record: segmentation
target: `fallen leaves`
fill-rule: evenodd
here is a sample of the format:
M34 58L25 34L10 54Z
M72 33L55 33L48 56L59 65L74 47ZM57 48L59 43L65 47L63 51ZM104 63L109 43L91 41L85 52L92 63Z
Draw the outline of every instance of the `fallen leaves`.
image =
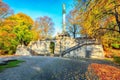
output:
M88 79L89 80L93 80L93 78L97 79L98 80L120 80L120 69L113 66L108 65L104 64L100 64L94 63L88 66L88 70L86 74L86 75Z

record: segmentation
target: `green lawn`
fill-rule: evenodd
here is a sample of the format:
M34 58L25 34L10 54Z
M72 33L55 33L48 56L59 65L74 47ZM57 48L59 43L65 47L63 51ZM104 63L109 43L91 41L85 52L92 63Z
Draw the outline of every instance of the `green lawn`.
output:
M115 56L114 58L114 62L118 63L120 66L120 57L119 56Z
M1 72L6 69L9 68L15 67L19 66L19 63L25 62L21 60L17 60L15 61L11 61L9 62L5 65L1 65L0 68L0 72Z

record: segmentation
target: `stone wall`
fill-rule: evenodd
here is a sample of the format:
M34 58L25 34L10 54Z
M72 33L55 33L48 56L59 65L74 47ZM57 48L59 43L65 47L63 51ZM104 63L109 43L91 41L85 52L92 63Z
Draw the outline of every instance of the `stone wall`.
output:
M66 57L76 57L91 58L97 58L101 57L100 58L104 57L103 52L103 50L102 45L89 44L89 43L93 43L96 41L94 40L79 39L75 39L68 37L64 37L62 38L58 38L54 40L44 40L40 41L40 40L32 42L27 46L25 47L26 46L22 47L18 47L16 53L16 54L21 55L34 55L47 54L51 54L50 51L50 43L51 41L55 43L55 54ZM89 45L84 45L84 44L88 44Z
M29 51L27 47L22 45L18 45L17 49L15 54L18 55L28 56L32 56L31 52Z
M66 50L71 47L75 46L77 44L75 40L75 39L68 37L63 37L65 38L60 38L53 40L43 40L39 41L31 42L28 47L36 52L36 53L41 54L50 54L50 50L49 49L50 43L51 41L55 43L55 52L54 50L55 54L58 54L63 51Z
M82 45L79 47L78 46L75 50L74 48L70 51L66 51L65 55L62 56L64 57L74 57L78 58L76 57L89 58L104 58L104 53L102 45L98 44L95 44L85 45L84 44Z

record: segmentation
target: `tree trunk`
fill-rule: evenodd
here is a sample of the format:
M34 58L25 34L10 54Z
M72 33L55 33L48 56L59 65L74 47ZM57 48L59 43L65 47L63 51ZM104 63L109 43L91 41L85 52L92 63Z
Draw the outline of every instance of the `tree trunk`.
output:
M76 38L76 28L74 27L76 27L74 23L73 28L74 26L73 34L73 38Z
M119 15L115 7L115 16L117 24L119 29L119 34L120 32L120 26Z

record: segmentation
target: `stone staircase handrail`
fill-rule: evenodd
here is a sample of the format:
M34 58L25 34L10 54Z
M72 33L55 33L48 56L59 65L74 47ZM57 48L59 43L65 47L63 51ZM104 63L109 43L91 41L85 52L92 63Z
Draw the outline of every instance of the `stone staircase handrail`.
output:
M88 42L86 42L78 44L72 47L67 49L67 50L62 51L61 56L64 56L65 54L70 53L70 52L75 50L85 45L88 45L97 44L95 45L100 44L100 43L94 41L90 42L92 41Z

